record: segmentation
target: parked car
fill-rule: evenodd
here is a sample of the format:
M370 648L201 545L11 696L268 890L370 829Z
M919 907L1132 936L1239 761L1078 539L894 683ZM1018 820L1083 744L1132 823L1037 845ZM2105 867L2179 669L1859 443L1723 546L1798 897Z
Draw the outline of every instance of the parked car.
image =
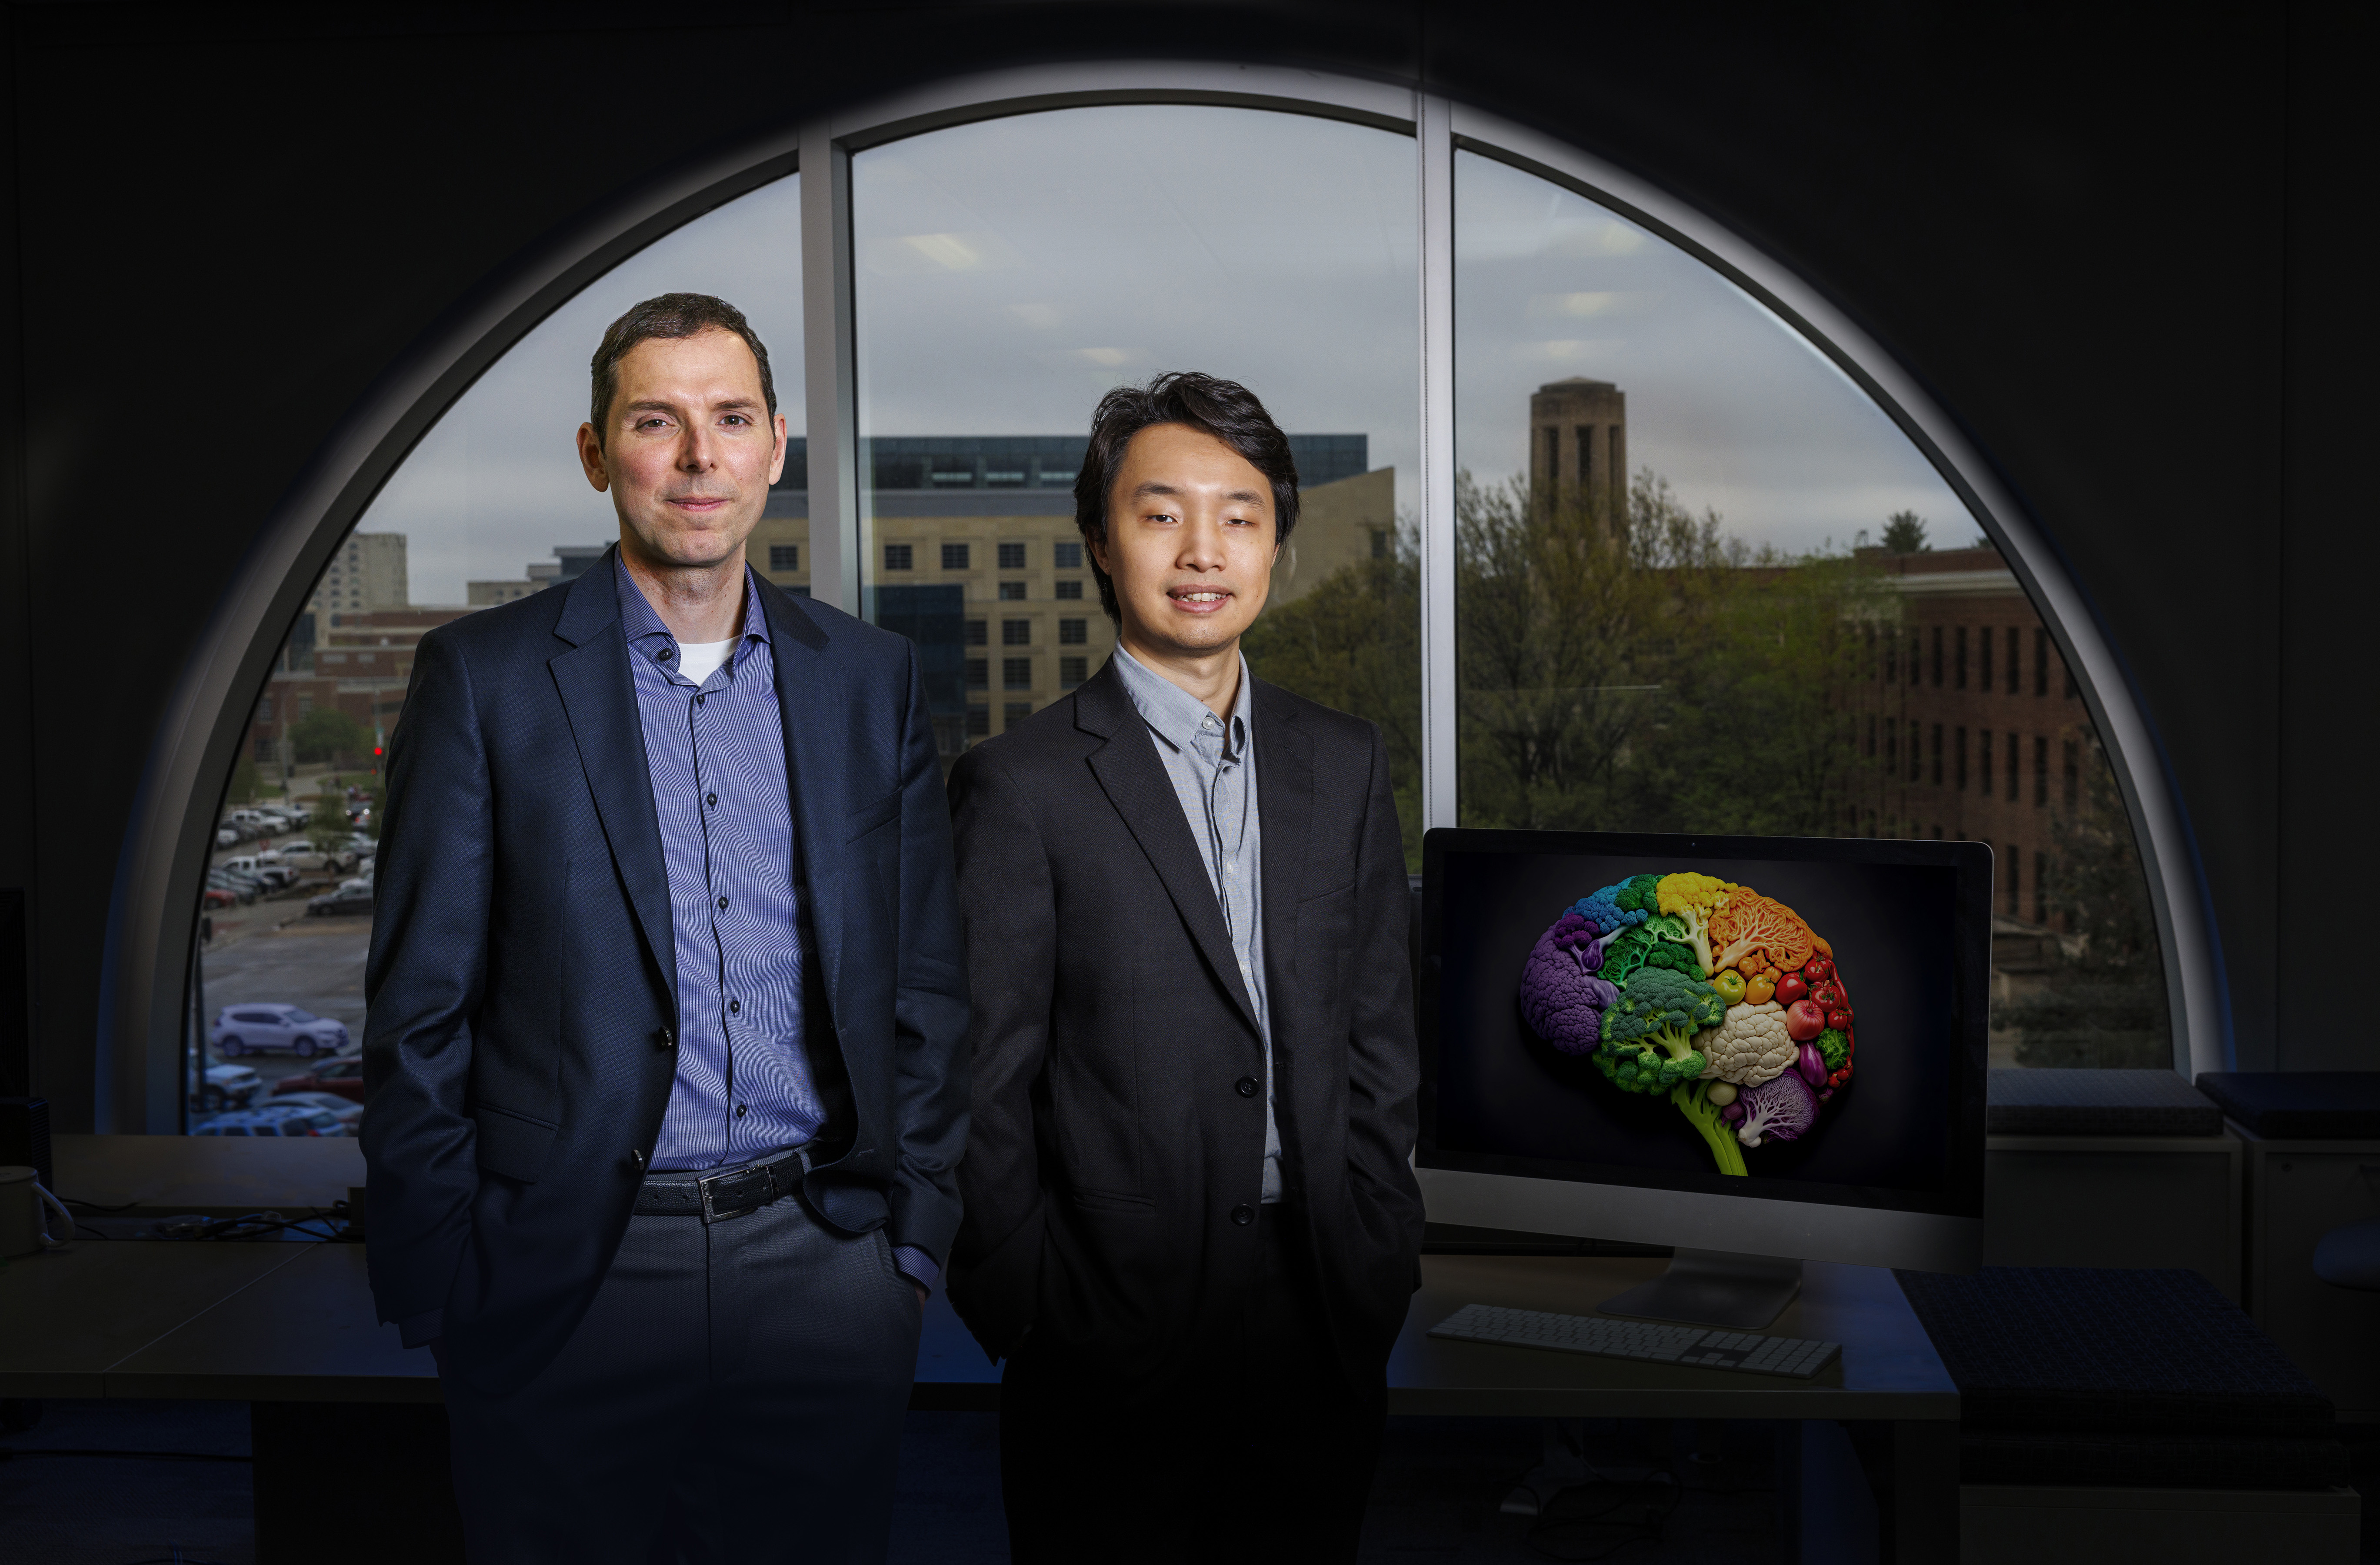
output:
M359 1135L359 1126L364 1109L360 1102L330 1093L317 1091L276 1092L253 1105L259 1109L296 1106L332 1113L347 1135Z
M254 878L218 870L209 870L205 882L208 887L225 891L242 904L252 903L262 888Z
M217 848L226 848L236 845L239 840L238 833L229 827L219 827L215 833L215 844Z
M363 1063L360 1055L351 1055L323 1062L310 1072L283 1077L273 1085L275 1096L300 1093L329 1093L361 1104L364 1095Z
M374 898L370 882L348 881L334 891L320 894L309 900L307 911L309 916L369 916L374 912Z
M354 868L356 860L353 855L343 850L334 843L327 851L301 839L279 850L279 862L307 871L343 872Z
M202 892L202 909L212 910L236 905L239 900L237 894L227 888L210 885Z
M223 1058L234 1058L247 1053L287 1051L303 1058L336 1052L347 1047L351 1039L346 1025L286 1003L250 1003L223 1007L210 1033L210 1041Z
M192 1135L267 1137L344 1136L348 1131L331 1111L301 1104L224 1111L192 1127Z
M261 1091L262 1082L251 1067L210 1062L204 1067L200 1092L200 1106L207 1110L246 1105Z

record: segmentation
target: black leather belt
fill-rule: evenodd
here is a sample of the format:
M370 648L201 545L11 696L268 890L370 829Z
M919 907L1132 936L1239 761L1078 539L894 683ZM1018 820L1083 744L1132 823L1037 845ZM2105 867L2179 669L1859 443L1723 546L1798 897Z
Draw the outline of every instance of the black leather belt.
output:
M633 1208L635 1215L697 1216L707 1223L727 1220L755 1212L798 1189L809 1164L806 1146L767 1160L697 1179L672 1178L662 1175L649 1176L639 1187Z

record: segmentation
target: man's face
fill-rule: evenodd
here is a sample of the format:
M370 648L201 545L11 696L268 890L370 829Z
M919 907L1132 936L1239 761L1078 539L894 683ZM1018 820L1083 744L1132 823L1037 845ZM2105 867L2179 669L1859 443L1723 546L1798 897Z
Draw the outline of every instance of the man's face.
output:
M739 555L746 540L764 512L769 487L781 472L786 448L784 421L767 413L756 357L735 333L712 329L689 337L648 339L633 347L618 364L616 389L604 431L582 424L577 438L582 465L592 486L612 493L625 543L656 567L716 565Z
M1177 423L1146 427L1132 437L1110 491L1105 540L1092 544L1094 557L1111 579L1125 636L1159 651L1193 656L1230 650L1263 608L1278 548L1272 484L1258 469L1216 437Z

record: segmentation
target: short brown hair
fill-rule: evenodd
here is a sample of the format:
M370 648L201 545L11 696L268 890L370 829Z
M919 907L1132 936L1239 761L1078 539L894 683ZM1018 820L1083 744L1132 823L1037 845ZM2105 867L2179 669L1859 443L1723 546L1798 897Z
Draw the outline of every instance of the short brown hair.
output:
M1105 542L1109 495L1133 435L1157 424L1180 424L1212 436L1242 456L1270 482L1275 504L1276 545L1285 544L1298 522L1300 506L1297 473L1288 439L1255 394L1240 383L1194 370L1158 374L1146 387L1120 386L1105 394L1095 410L1088 446L1075 484L1077 526L1087 543ZM1088 561L1099 588L1102 608L1112 621L1120 616L1111 579L1093 557Z
M769 414L773 418L778 407L768 351L740 309L722 298L703 294L672 293L651 297L630 308L608 327L591 360L591 423L601 443L604 439L610 407L616 394L619 364L637 345L652 339L681 339L716 329L730 332L741 338L757 359L762 392Z

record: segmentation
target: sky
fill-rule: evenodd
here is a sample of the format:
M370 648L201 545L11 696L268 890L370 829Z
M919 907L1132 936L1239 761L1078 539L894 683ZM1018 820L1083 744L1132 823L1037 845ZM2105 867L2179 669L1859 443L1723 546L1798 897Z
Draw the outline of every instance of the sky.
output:
M1289 431L1366 433L1373 465L1397 467L1400 508L1418 505L1417 214L1412 140L1365 126L1256 110L1160 104L1064 110L952 127L856 153L852 173L861 431L866 435L1081 433L1101 392L1168 369L1198 369L1246 382ZM1615 382L1628 395L1630 463L1663 472L1692 508L1716 507L1737 535L1794 551L1843 542L1904 507L1931 518L1937 544L1963 543L1976 530L1917 451L1840 371L1756 303L1682 250L1536 176L1464 152L1456 167L1458 463L1488 479L1525 467L1527 397L1539 384L1574 375ZM635 300L672 289L717 293L742 307L772 353L781 410L802 430L797 176L722 205L626 261L540 325L466 393L401 467L359 526L407 533L415 602L461 603L467 578L516 579L559 543L603 542L617 532L608 501L585 484L572 445L588 400L588 359L605 325Z

